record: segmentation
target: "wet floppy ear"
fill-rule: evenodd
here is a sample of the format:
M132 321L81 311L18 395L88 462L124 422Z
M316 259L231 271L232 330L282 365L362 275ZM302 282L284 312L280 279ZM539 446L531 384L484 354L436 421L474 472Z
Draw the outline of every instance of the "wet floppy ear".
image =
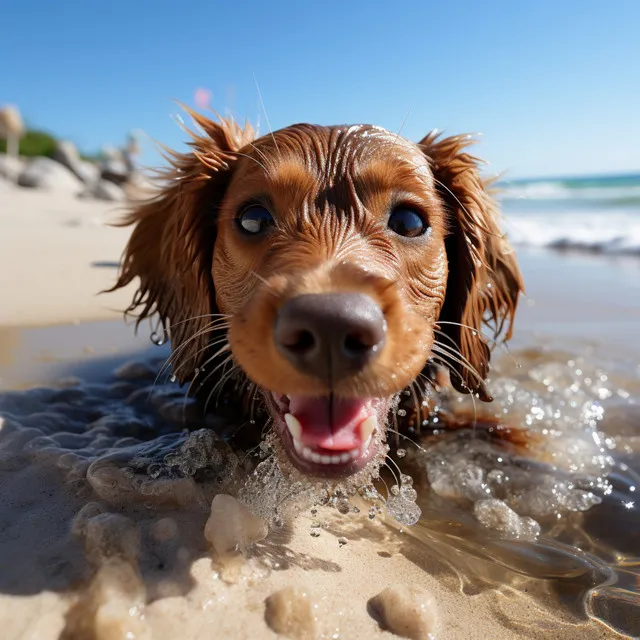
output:
M448 216L449 233L446 244L449 272L445 299L438 322L439 328L447 337L437 334L443 344L456 348L475 372L447 358L452 370L451 381L455 388L465 393L477 393L484 400L491 400L483 382L489 372L490 347L483 332L483 324L490 330L494 342L503 337L505 341L510 338L519 295L523 290L523 281L513 252L500 228L498 209L488 190L488 182L481 177L478 168L479 161L464 150L472 141L469 136L457 136L439 139L438 133L433 132L425 137L419 144L430 162L439 195L445 205Z
M190 379L206 357L206 346L210 337L205 330L212 321L211 314L218 313L211 270L218 211L232 173L237 151L253 138L253 129L248 125L243 129L229 119L215 122L187 109L201 130L199 134L189 131L191 151L183 154L165 150L171 168L159 174L164 184L156 196L133 209L119 226L135 225L123 255L120 275L112 290L124 287L138 277L138 288L126 313L136 317L138 325L143 319L157 314L166 334L170 337L174 354L178 353L172 370L180 382Z

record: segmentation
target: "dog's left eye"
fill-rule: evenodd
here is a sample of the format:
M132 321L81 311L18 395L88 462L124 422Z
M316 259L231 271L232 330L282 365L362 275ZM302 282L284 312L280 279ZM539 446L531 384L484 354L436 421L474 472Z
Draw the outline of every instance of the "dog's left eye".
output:
M411 208L404 206L399 206L392 211L388 220L388 227L397 234L406 237L416 237L424 234L428 231L429 227L423 216Z
M237 222L241 230L248 234L255 235L264 232L268 227L273 226L274 222L270 213L264 206L254 205L243 210L237 218Z

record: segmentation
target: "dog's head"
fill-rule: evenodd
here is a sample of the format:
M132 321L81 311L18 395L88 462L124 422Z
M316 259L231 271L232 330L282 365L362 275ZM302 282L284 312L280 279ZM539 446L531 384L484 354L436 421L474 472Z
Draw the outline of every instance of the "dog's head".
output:
M174 356L173 373L182 383L203 374L219 378L232 365L260 390L288 461L308 475L346 476L363 468L378 452L393 398L420 377L430 359L436 358L450 366L454 387L489 400L484 385L491 353L481 329L484 320L497 336L509 332L522 284L515 258L501 232L494 204L478 172L476 160L465 152L469 137L439 138L431 133L416 145L379 127L295 125L254 140L252 130L224 119L216 123L192 112L201 134L192 134L191 152L172 155L173 172L157 197L134 210L125 223L136 224L126 250L118 288L139 277L139 290L129 309L141 318L157 313L170 334Z

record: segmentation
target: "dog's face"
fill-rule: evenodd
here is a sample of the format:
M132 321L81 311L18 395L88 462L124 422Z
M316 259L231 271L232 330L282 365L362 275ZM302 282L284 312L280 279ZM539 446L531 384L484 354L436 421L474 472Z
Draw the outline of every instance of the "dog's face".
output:
M260 390L279 436L281 454L298 469L313 476L345 476L361 470L379 451L393 398L418 378L433 355L452 366L454 385L464 391L485 394L482 382L487 373L489 351L480 333L482 318L488 313L498 334L506 317L513 314L521 283L515 262L499 231L492 205L471 157L461 152L463 140L426 138L421 147L383 129L369 126L338 127L292 126L251 142L251 133L224 121L218 125L192 113L206 135L194 137L194 153L175 157L176 179L153 201L134 211L128 222L138 223L128 246L119 287L139 275L142 285L131 310L142 305L142 317L157 311L169 329L176 358L173 370L181 380L191 379L220 349L220 327L225 331L233 363ZM224 323L210 322L217 313L224 314Z

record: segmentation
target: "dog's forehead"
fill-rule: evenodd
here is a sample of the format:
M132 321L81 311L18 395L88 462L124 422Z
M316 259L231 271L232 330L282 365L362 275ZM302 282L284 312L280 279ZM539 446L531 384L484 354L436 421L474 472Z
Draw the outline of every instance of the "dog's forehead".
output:
M378 126L365 124L324 126L305 124L296 124L263 136L252 144L252 155L259 160L269 175L277 174L284 164L294 164L314 172L319 170L323 173L345 174L362 168L371 162L382 161L410 166L420 173L428 170L427 160L417 145L395 133Z

